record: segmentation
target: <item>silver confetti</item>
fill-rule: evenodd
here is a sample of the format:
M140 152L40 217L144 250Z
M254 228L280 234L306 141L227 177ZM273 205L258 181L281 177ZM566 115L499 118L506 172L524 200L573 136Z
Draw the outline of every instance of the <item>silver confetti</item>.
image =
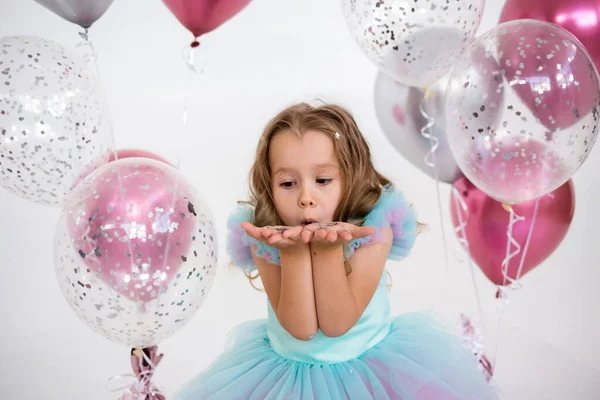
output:
M478 54L479 44L472 43L458 62L450 78L445 109L454 111L445 113L445 125L449 144L457 163L467 178L488 195L501 202L512 204L534 199L551 192L569 180L587 158L597 139L598 131L598 110L600 106L600 79L591 59L578 42L574 42L570 34L551 24L533 20L518 20L501 24L478 38L491 56L485 59ZM479 88L496 88L488 94L504 92L503 105L495 110L498 119L482 125L472 116L478 111L472 106L473 98L486 98L475 91L471 84L473 71L480 70L485 62L490 73L482 77ZM492 108L486 104L486 111Z
M0 39L0 65L2 69L0 92L0 186L17 195L40 204L52 206L61 206L72 187L86 175L108 160L112 146L111 133L106 103L94 74L81 60L56 43L42 38L30 36L11 36Z
M110 340L132 347L147 347L158 343L171 335L191 319L202 304L211 287L216 272L218 247L216 231L210 209L179 172L166 164L154 160L122 159L99 168L84 179L67 199L67 204L58 222L54 243L54 262L60 288L75 314L92 329ZM129 189L122 200L119 189L121 184Z
M448 1L444 0L412 0L408 2L401 2L393 0L353 0L342 2L342 10L349 30L365 55L381 69L400 82L417 87L427 87L450 71L460 56L465 44L474 36L481 21L485 2L481 0Z

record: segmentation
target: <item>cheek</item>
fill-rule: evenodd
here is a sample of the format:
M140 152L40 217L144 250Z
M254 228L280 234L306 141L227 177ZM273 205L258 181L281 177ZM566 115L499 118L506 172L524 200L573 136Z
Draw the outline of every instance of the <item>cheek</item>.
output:
M273 195L274 201L277 212L281 216L287 212L285 211L289 209L291 201L291 196L283 190L279 190L275 189Z
M334 214L341 201L342 197L342 193L343 189L340 185L336 185L335 189L334 187L331 194L330 192L330 197L332 200L330 204L331 212Z

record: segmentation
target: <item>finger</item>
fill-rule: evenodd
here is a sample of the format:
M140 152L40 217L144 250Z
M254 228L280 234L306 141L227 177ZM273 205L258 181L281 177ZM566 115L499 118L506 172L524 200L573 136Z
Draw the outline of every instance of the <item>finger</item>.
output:
M331 243L336 242L338 238L338 234L337 230L328 230L326 237L327 240Z
M367 236L372 235L376 233L376 229L374 227L370 226L364 226L360 227L356 227L352 233L353 238L361 238Z
M351 241L353 238L352 234L346 230L342 230L344 231L339 232L339 236L345 241Z
M304 229L303 229L301 233L301 237L304 243L309 243L312 239L314 234L311 230L307 230L306 228Z
M262 238L266 239L278 233L274 228L269 226L270 227L265 227L261 228L261 232L260 233Z
M273 245L284 240L285 240L281 234L277 233L275 234L274 234L268 238L267 243L268 244L272 246Z
M282 236L287 239L292 238L296 238L300 235L302 231L302 227L300 226L296 227L293 227L286 230L282 233Z
M261 230L252 224L248 222L244 222L240 224L241 228L250 236L258 240L261 240Z
M318 223L313 223L306 225L304 228L304 230L309 230L307 231L313 232L319 229L321 229L321 225Z
M320 230L316 230L313 234L313 237L322 240L326 238L328 233L327 230L323 229L318 229Z

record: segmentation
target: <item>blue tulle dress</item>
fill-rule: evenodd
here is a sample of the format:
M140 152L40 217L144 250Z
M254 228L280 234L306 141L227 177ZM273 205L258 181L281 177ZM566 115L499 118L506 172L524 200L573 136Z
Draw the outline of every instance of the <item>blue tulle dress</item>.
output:
M452 335L432 317L423 313L409 313L391 317L385 274L383 274L372 300L355 326L342 337L327 337L320 332L310 341L297 340L283 329L267 300L268 319L248 322L234 329L225 351L209 368L186 384L176 395L176 400L232 400L236 399L269 400L297 399L334 400L396 399L401 400L485 400L498 398L478 367L478 360L464 345L461 339ZM387 187L377 204L367 217L365 223L378 229L390 226L393 231L393 247L388 259L401 259L407 255L414 243L417 224L413 211L400 192ZM229 219L228 249L234 264L250 272L255 269L250 250L251 243L257 245L257 254L272 263L279 264L278 250L256 241L246 235L239 225L243 220L252 220L252 209L240 206ZM355 249L378 240L378 232L371 236L350 242L347 254L350 258Z

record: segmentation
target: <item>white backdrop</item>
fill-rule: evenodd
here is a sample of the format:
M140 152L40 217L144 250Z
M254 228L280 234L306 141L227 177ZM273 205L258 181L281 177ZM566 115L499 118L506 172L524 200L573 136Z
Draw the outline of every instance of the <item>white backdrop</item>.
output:
M211 362L221 352L228 329L245 320L266 316L265 295L252 289L242 274L229 268L224 248L225 222L236 201L245 197L247 172L259 133L269 118L291 102L317 98L345 105L353 112L371 144L378 168L391 177L416 205L421 220L430 224L429 232L421 236L411 257L399 264L389 264L393 277L393 306L396 312L430 307L453 321L461 311L477 316L468 266L453 256L458 243L449 228L449 187L442 186L442 201L451 261L452 291L445 290L445 266L434 182L392 150L376 122L372 92L377 69L363 56L346 29L338 0L254 0L241 14L204 38L196 55L207 67L205 73L188 81L181 50L193 39L159 0L118 0L90 31L99 56L100 74L110 102L118 147L140 147L172 159L181 158L181 170L210 203L219 230L221 268L205 304L187 326L158 347L165 355L156 375L156 383L169 394ZM130 372L128 350L93 333L72 314L57 285L52 264L52 241L59 210L33 204L0 190L0 399L113 399L119 396L103 389L109 376ZM600 168L600 150L596 149L575 177L577 200L575 217L568 236L551 258L523 279L524 290L513 294L501 327L496 382L505 399L594 399L600 392L598 361L600 355L598 311L600 270L595 259L593 228L600 224L600 182L595 175ZM42 36L72 48L79 42L78 29L30 0L0 0L0 36L23 34ZM488 328L494 327L496 304L494 287L477 271ZM489 0L480 32L495 26L503 1ZM187 130L183 132L181 118L186 90L189 94L190 113ZM489 353L493 353L495 330L490 328Z

